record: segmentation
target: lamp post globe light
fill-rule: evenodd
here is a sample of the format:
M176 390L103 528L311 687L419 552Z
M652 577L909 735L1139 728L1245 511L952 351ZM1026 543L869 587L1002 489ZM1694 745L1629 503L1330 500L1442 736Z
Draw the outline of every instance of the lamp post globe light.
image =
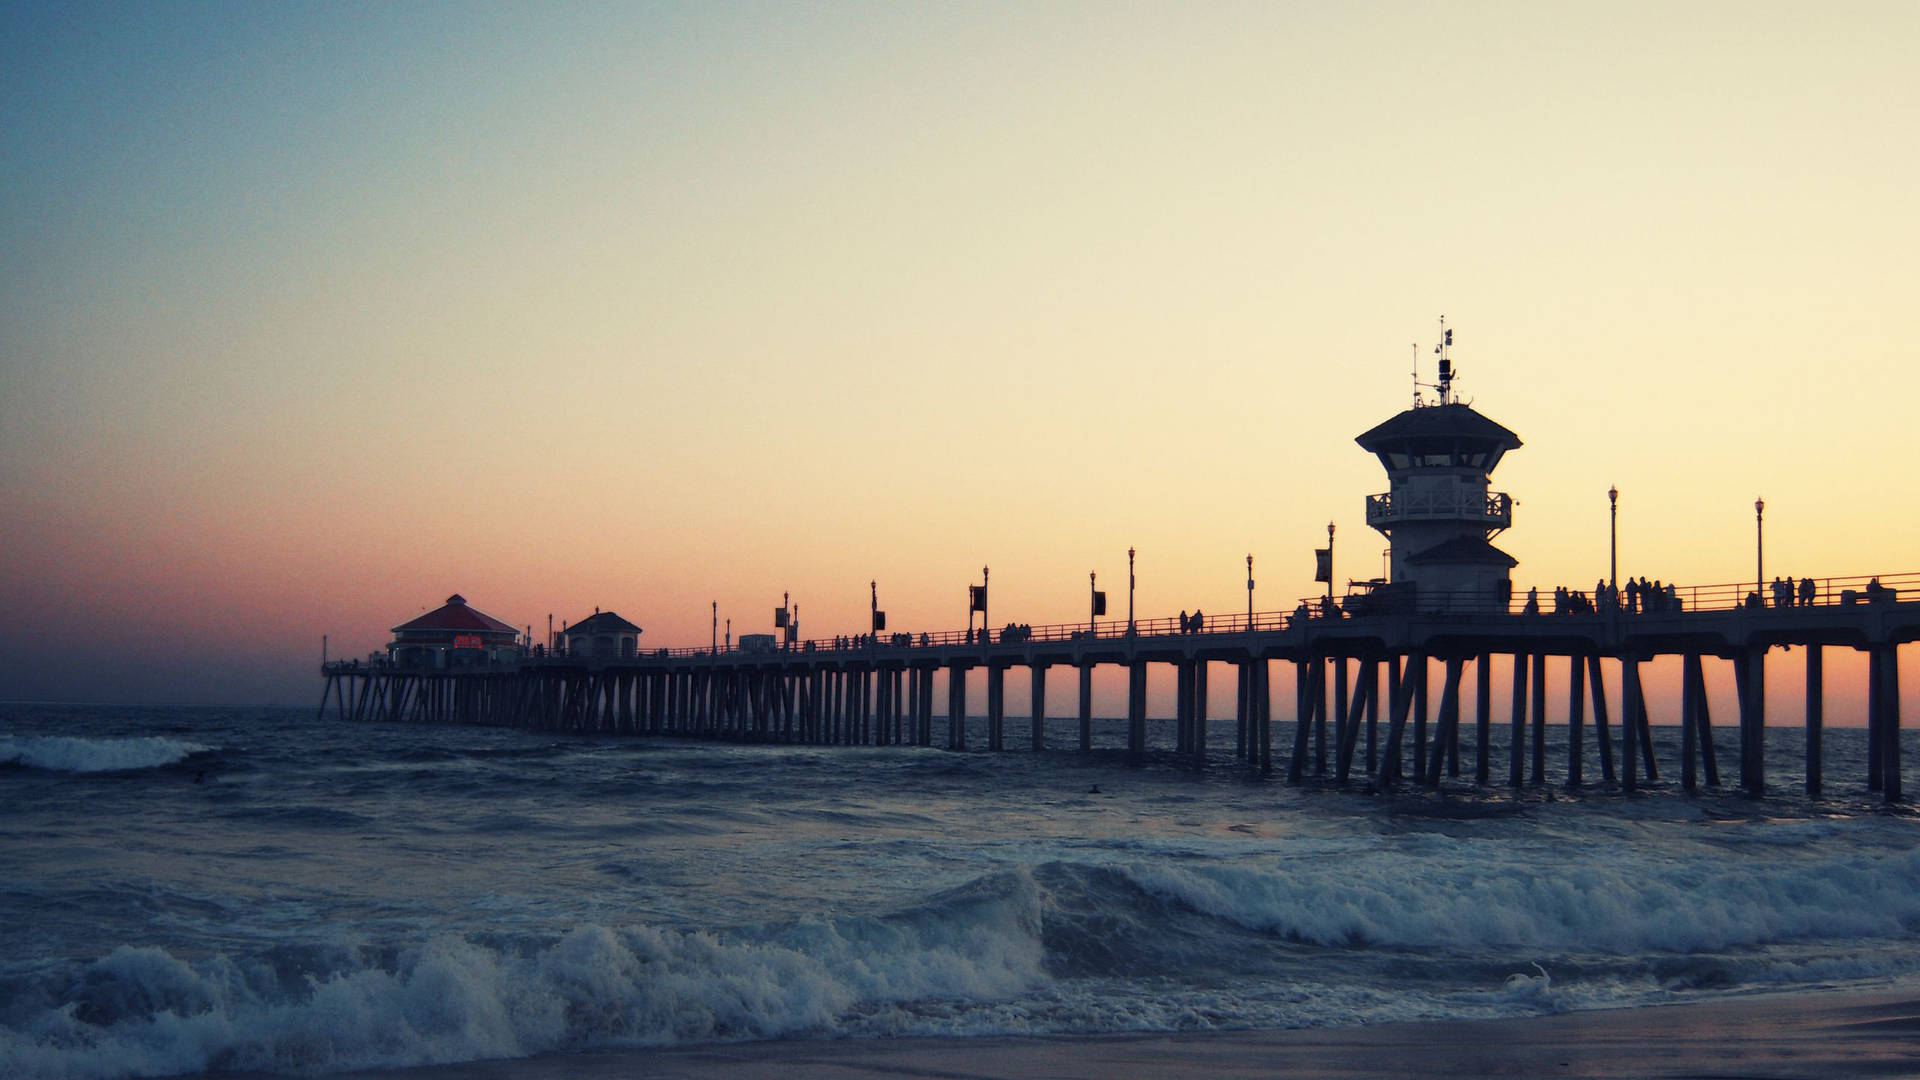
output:
M1764 502L1762 498L1756 498L1754 505L1756 516L1756 591L1764 594L1765 582L1763 566L1764 538L1764 528L1763 524Z
M1608 580L1609 592L1617 586L1617 539L1618 491L1616 486L1610 486L1608 493L1610 502L1610 555Z

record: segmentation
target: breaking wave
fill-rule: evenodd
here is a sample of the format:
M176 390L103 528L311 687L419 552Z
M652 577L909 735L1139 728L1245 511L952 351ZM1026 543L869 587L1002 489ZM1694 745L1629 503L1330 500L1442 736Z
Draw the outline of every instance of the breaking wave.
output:
M210 748L196 743L158 736L126 738L89 738L58 736L22 736L0 735L0 763L55 772L80 773L117 772L158 768L176 764L195 754L208 752Z

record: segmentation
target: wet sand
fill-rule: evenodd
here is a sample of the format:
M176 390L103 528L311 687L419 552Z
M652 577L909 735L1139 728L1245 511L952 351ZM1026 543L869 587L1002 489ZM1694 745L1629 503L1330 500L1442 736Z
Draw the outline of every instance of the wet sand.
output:
M651 1050L621 1050L351 1075L357 1080L610 1080L639 1077L696 1080L821 1080L845 1077L936 1077L945 1080L1056 1078L1070 1080L1128 1080L1177 1076L1218 1077L1347 1078L1403 1076L1480 1077L1818 1078L1920 1076L1920 995L1908 990L1747 997L1661 1007L1592 1011L1519 1019L1389 1024L1361 1028L1056 1037L783 1041Z

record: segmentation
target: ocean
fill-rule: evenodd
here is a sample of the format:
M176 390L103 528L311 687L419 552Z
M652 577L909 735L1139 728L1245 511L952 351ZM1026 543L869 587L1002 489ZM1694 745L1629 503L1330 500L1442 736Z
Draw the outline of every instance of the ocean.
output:
M1233 760L1231 723L1213 723L1211 765L1201 772L1165 753L1128 766L1123 721L1099 721L1094 754L740 745L476 728L349 724L302 709L0 705L0 1076L118 1077L240 1072L294 1075L713 1042L1351 1026L1398 1020L1495 1017L1920 981L1920 820L1865 793L1862 732L1828 730L1826 799L1802 795L1799 730L1769 732L1771 796L1756 802L1729 790L1687 798L1674 791L1677 729L1658 728L1663 780L1640 794L1461 788L1394 794L1256 776ZM1732 731L1719 731L1721 764L1732 773ZM1276 762L1291 745L1291 726L1276 723ZM1171 722L1153 725L1153 745L1171 745Z

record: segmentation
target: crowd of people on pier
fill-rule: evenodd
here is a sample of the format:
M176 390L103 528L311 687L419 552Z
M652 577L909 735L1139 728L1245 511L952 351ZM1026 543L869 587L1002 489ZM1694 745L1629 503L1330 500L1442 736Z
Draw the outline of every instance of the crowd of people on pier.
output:
M1551 601L1553 614L1590 614L1607 610L1618 610L1630 614L1657 614L1682 611L1683 605L1676 585L1642 577L1637 579L1630 577L1622 587L1600 579L1591 593L1560 586L1554 588ZM1538 586L1529 588L1523 610L1523 614L1538 614L1542 611Z
M1801 578L1797 586L1792 577L1782 578L1776 575L1770 586L1772 606L1776 608L1790 608L1796 606L1811 606L1815 600L1817 588L1813 578ZM1758 592L1749 593L1748 606L1760 606L1753 602L1758 598ZM1880 587L1877 578L1871 584L1870 589Z

